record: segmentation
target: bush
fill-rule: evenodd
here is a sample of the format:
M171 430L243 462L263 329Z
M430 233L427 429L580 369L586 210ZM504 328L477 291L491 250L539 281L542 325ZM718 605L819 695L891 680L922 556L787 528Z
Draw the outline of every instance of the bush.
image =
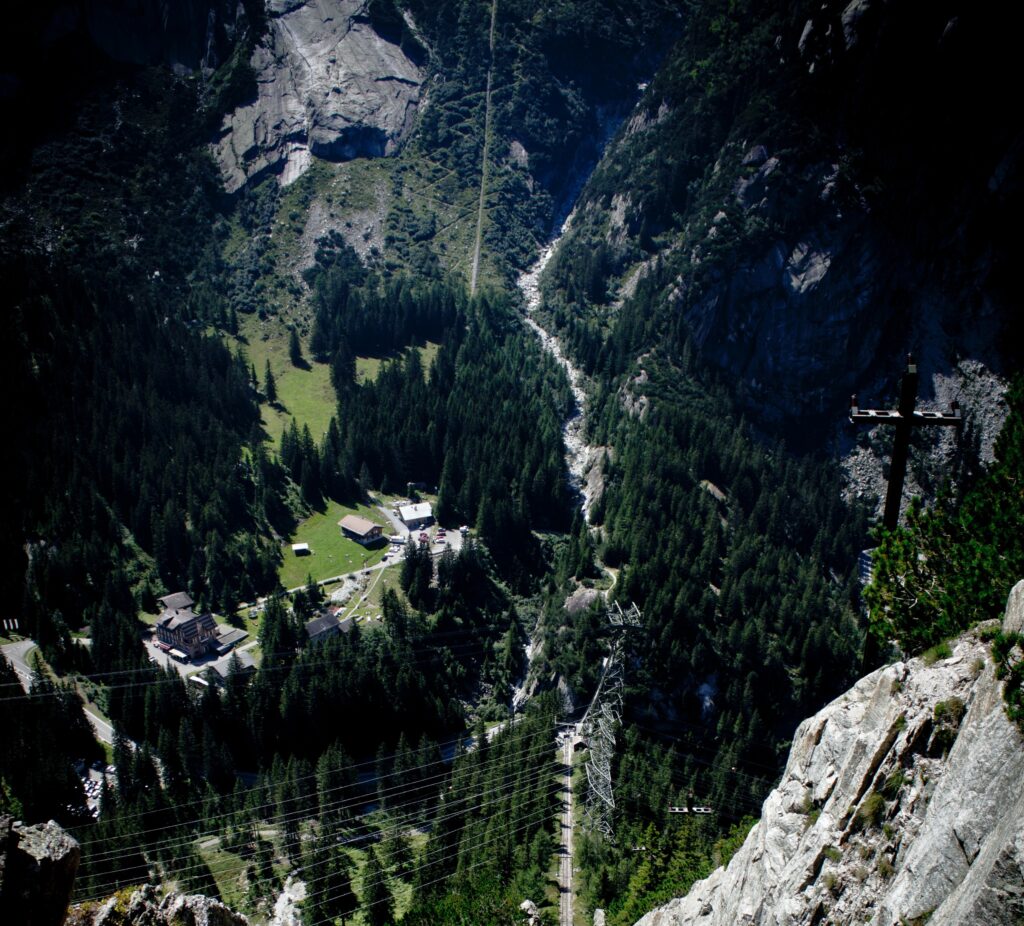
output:
M921 658L925 665L930 667L937 662L952 657L952 652L949 643L944 641L923 652Z
M854 830L866 830L878 825L886 809L886 801L882 794L873 790L864 800L856 813L854 821Z
M900 790L907 781L907 777L902 769L897 769L888 776L882 790L885 797L891 800L895 799Z
M966 707L961 698L955 696L947 700L936 703L933 713L936 723L941 724L958 727L966 711Z

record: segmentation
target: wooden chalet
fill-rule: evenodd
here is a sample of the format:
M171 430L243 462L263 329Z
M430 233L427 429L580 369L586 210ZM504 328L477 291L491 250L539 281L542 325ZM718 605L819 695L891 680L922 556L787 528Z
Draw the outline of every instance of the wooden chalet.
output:
M382 539L383 535L383 530L381 526L367 519L357 515L347 515L338 522L342 532L345 536L365 546L372 544Z

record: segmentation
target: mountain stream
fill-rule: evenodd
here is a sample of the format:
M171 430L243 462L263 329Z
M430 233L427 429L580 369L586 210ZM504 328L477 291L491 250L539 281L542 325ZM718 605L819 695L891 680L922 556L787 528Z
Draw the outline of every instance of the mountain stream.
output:
M555 238L543 249L534 264L519 276L517 284L524 297L526 308L525 323L539 338L543 348L553 357L566 373L573 397L573 403L562 429L568 480L578 498L584 519L589 522L590 507L602 488L600 465L605 448L588 444L585 439L586 377L566 354L555 336L545 328L535 316L541 302L540 278L563 236L570 229L572 218L570 214ZM519 711L532 694L531 667L542 646L535 627L524 648L527 664L522 680L513 695L513 711Z
M534 317L541 303L540 278L563 236L570 229L572 218L571 214L557 236L544 248L533 265L519 276L517 284L523 294L526 305L525 324L537 334L543 347L563 368L569 381L574 401L570 414L563 424L563 439L565 446L565 456L570 484L578 495L584 519L589 521L589 510L600 489L600 464L605 448L587 444L584 437L585 427L586 377L565 353L555 336Z

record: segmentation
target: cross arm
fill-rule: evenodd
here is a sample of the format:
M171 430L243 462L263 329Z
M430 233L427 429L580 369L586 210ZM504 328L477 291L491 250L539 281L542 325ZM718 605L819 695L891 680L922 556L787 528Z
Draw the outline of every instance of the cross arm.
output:
M953 401L950 412L946 413L913 410L908 419L900 410L863 409L859 407L856 394L851 399L849 420L854 423L896 423L906 420L913 426L945 426L962 427L963 421L958 402Z

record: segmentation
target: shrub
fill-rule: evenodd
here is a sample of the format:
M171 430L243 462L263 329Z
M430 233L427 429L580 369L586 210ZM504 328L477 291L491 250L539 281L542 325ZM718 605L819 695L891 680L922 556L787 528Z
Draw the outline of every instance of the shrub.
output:
M951 657L952 653L949 643L945 641L934 646L922 653L922 660L926 666L932 666L937 662Z
M966 707L962 699L954 696L950 699L938 702L935 706L933 712L936 723L958 727L966 711Z
M854 828L860 830L866 830L878 825L886 809L886 802L882 794L873 790L864 800L855 815Z
M902 769L897 769L888 776L882 790L885 797L891 800L895 799L900 790L907 781L907 777Z

